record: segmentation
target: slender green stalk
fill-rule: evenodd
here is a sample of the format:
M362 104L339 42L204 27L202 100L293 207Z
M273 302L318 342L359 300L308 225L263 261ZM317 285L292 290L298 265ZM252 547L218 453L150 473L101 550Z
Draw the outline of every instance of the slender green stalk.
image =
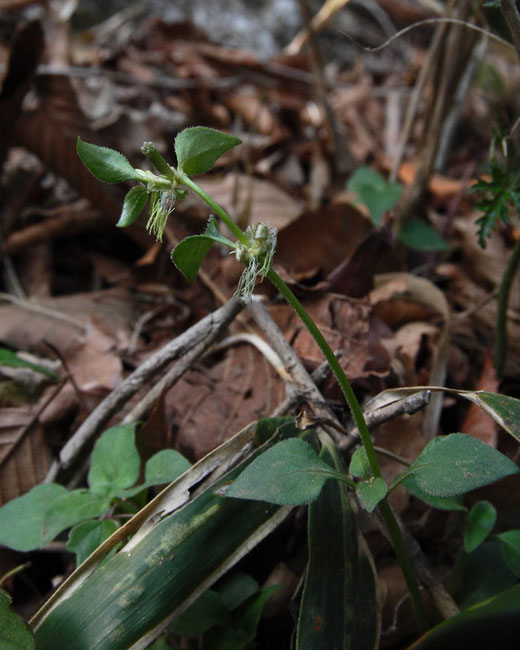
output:
M199 186L191 180L188 176L181 172L176 172L176 178L179 183L189 188L197 194L200 198L204 200L215 214L224 222L237 238L239 242L247 246L250 244L248 239L237 224L236 224L222 207L215 201Z
M339 384L351 411L363 445L365 449L370 467L374 477L381 477L381 473L375 450L361 408L348 379L345 374L339 362L321 332L298 299L275 271L271 268L267 275L269 279L285 298L298 315L320 348L331 368Z
M348 379L335 355L319 329L298 299L276 272L271 268L266 275L269 279L299 316L305 326L320 348L331 368L339 384L351 411L367 456L372 473L374 477L382 477L375 450L359 403ZM396 555L406 581L419 628L422 632L427 629L427 618L414 571L400 528L393 512L386 498L379 503L379 509L384 520L395 550ZM203 199L210 207L228 226L237 237L240 242L249 245L249 241L245 235L224 210L201 188L183 173L177 172L176 176L178 182L191 189Z
M502 278L498 295L496 321L496 327L494 347L494 365L498 375L501 376L505 365L507 349L507 311L509 303L509 298L512 284L520 263L520 239L515 244Z
M286 284L272 268L267 275L269 279L296 312L320 348L329 364L340 386L349 406L358 429L362 443L365 449L372 473L376 477L382 477L375 450L360 406L349 381L336 357L319 329L303 306ZM418 626L422 632L427 629L427 617L420 593L413 566L407 550L401 530L386 496L378 506L393 544L396 555L406 581Z

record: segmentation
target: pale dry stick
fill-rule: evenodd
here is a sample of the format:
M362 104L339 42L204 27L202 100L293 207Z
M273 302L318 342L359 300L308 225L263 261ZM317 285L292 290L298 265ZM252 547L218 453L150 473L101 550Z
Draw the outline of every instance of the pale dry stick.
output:
M339 424L335 415L326 404L325 399L315 384L281 331L261 301L253 295L249 310L257 325L261 329L269 343L279 357L290 379L286 384L287 397L295 401L307 400L316 405L317 414L326 417ZM344 436L327 427L327 431L336 442L340 441Z
M514 0L500 0L499 4L501 12L507 24L512 37L513 42L517 51L518 56L520 57L520 16L517 5Z
M308 25L295 36L291 42L284 50L285 54L294 55L298 55L310 37L310 30L319 31L327 25L332 16L345 6L350 0L326 0L318 12L312 19Z
M447 27L447 23L441 23L438 26L428 50L426 58L421 68L412 94L409 101L407 109L404 123L401 130L401 135L399 139L393 164L389 179L392 183L397 180L398 174L404 155L405 148L411 133L412 126L418 110L419 102L423 94L425 86L435 61L439 54L442 43ZM451 0L446 9L446 13L450 12L455 0Z
M237 315L242 309L244 304L241 298L233 297L226 304L207 316L177 337L148 359L108 395L86 419L61 450L59 460L54 462L47 475L44 482L53 482L61 471L68 470L78 459L83 450L93 439L110 418L139 390L159 371L168 363L186 354L203 341L207 341L214 331L221 332Z
M317 100L320 106L329 141L332 145L332 153L335 166L340 173L352 171L354 164L354 158L347 145L339 124L335 116L327 96L327 87L324 75L323 61L309 9L306 0L299 0L300 9L306 28L308 44L308 57L314 77L314 86Z
M413 182L397 212L394 224L395 231L399 232L403 223L412 215L418 206L431 173L436 153L438 149L440 133L454 92L474 46L474 32L469 32L468 40L463 39L465 25L452 25L443 38L444 50L438 59L433 70L435 84L434 89L435 94L433 106L426 118L420 148L420 156ZM469 0L462 0L458 9L461 13L470 10Z

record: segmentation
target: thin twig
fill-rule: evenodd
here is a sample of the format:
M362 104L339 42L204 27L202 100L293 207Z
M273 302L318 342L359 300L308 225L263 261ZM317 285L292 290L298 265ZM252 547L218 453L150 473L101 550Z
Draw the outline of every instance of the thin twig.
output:
M149 380L168 363L186 354L203 341L207 347L209 338L215 331L219 332L226 327L243 308L243 300L235 296L223 306L207 316L169 343L147 360L109 394L86 419L61 450L59 460L53 463L46 477L44 482L48 483L54 481L59 472L69 469L76 461L84 449L92 440L111 417Z

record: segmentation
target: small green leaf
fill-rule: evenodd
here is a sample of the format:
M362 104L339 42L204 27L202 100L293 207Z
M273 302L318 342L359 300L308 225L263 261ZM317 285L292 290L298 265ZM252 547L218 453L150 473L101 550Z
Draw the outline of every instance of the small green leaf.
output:
M229 150L241 143L241 139L213 129L199 126L185 129L175 137L175 149L179 169L189 176L206 172L211 168L219 157Z
M59 533L86 519L100 516L106 512L110 505L109 501L100 497L85 489L80 489L65 493L53 501L48 503L48 507L42 522L41 541L41 546L44 546L51 541L56 538Z
M356 494L362 507L369 512L372 512L378 504L387 494L388 490L386 482L382 478L378 477L356 483Z
M36 646L33 635L29 626L11 607L11 600L8 594L4 591L0 589L0 647L4 650L34 650Z
M133 485L139 478L140 460L135 443L135 423L115 426L104 432L97 441L93 449L91 466L88 476L88 483L93 493L103 496L115 496L125 489Z
M225 496L244 499L258 500L281 505L299 505L313 501L319 494L326 481L330 478L331 469L325 462L321 460L311 445L303 440L299 439L289 439L275 445L266 451L251 463L227 489Z
M28 368L45 375L51 378L55 381L59 380L59 375L55 372L43 366L26 361L18 357L12 350L5 348L0 348L0 366L17 367L21 367Z
M495 507L488 501L479 501L473 506L468 514L464 530L464 548L467 553L472 553L484 541L491 531L496 522L497 514Z
M402 193L402 188L398 183L389 182L380 174L371 168L366 166L358 168L350 178L347 184L347 189L357 195L359 199L368 209L373 221L376 226L380 225L384 213L394 208Z
M497 537L500 541L503 555L509 567L516 577L520 579L520 530L511 530L497 535Z
M158 485L173 482L183 473L191 467L190 462L179 452L172 449L165 449L155 454L147 461L145 469L145 482L146 486Z
M410 468L419 488L430 494L440 496L451 496L465 493L477 488L518 472L518 467L507 457L479 440L467 435L458 433L448 435L435 438L428 444Z
M65 487L57 484L44 484L35 486L29 493L12 500L0 508L0 543L18 551L30 551L41 547L42 531L46 514L50 506L59 499L68 493Z
M364 447L360 447L360 448L356 450L352 456L349 466L349 471L351 475L357 478L369 478L371 474L370 467L367 455Z
M125 228L134 223L144 208L148 198L148 192L144 187L136 186L129 191L125 197L121 215L116 225L118 227Z
M250 602L246 605L245 610L239 619L238 624L239 627L247 636L250 643L254 640L262 612L265 606L273 594L280 589L281 585L275 585L262 588L256 595L252 597ZM249 644L245 644L241 647L249 647Z
M234 248L235 246L232 242L224 237L218 232L215 218L211 216L204 234L191 236L184 239L174 248L171 254L171 259L177 267L190 283L194 282L197 276L198 272L203 260L213 243L219 243Z
M253 577L248 574L241 572L237 572L230 575L224 579L223 583L219 586L218 591L222 601L229 611L233 611L243 604L246 600L259 591L259 584Z
M448 243L443 239L431 225L420 219L410 219L404 223L402 228L399 233L399 239L404 245L413 250L422 251L441 251L449 249Z
M76 562L78 566L88 558L90 554L118 529L117 523L111 519L100 520L91 520L85 521L76 525L71 529L67 543L67 549L76 554Z
M470 394L469 399L480 406L489 416L509 433L520 443L520 400L506 395L498 394L485 391L478 391Z
M199 636L215 625L226 626L232 626L232 620L229 612L223 603L219 595L215 591L208 589L189 607L175 620L172 626L174 633L184 637L191 638Z
M132 167L126 158L120 153L114 150L104 147L83 142L78 136L77 145L77 152L82 161L90 172L99 180L110 184L126 181L138 181L140 177L136 170Z
M428 493L423 490L418 486L413 474L412 474L403 481L404 487L414 496L434 508L447 511L466 511L467 509L463 503L463 495L452 496L448 497L435 496Z

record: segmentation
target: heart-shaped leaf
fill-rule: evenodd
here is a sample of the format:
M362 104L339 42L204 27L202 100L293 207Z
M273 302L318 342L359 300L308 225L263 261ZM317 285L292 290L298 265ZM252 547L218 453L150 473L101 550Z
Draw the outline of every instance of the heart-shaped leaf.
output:
M134 223L144 208L148 198L148 192L143 186L136 186L129 191L125 197L121 215L116 225L118 227L125 228Z
M388 493L388 488L386 483L382 478L378 477L379 478L373 478L366 481L361 481L356 484L356 494L362 507L369 512L372 512L378 504Z
M458 433L436 438L427 445L410 468L418 486L427 493L439 496L450 496L462 494L510 475L519 471L517 465L504 455L479 440L467 435Z
M234 248L234 243L224 237L218 232L215 218L211 215L206 230L202 235L196 235L188 237L181 241L173 250L170 257L176 266L190 283L194 282L197 276L198 272L203 260L213 243L219 243Z
M186 129L179 133L175 139L175 149L179 169L189 176L206 172L211 168L219 157L229 150L242 143L239 138L210 128L198 126Z
M303 440L295 438L283 441L273 446L253 461L225 491L225 496L245 499L258 500L281 505L299 505L313 501L319 494L324 484L331 476L332 472L328 464L321 460L311 445Z
M434 251L447 250L449 247L448 243L443 239L431 225L420 219L412 219L404 223L399 235L399 240L408 247L413 250L424 251Z
M107 183L116 183L133 180L139 180L139 176L137 172L122 154L114 150L84 142L78 136L77 145L77 153L87 168L97 179Z

